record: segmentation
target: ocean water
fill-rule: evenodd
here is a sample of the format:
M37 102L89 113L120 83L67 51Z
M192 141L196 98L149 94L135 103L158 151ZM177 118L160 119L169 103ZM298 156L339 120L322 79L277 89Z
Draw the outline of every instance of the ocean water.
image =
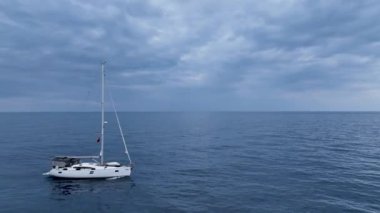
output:
M50 160L55 155L95 155L100 151L96 139L100 125L98 113L0 113L0 212L380 212L380 113L345 113L299 112L251 113L247 112L151 113L131 113L120 113L120 119L123 124L130 153L135 165L132 177L113 180L56 180L45 177L42 173L50 170ZM109 122L106 133L105 156L108 160L126 161L121 141L112 114L107 114Z

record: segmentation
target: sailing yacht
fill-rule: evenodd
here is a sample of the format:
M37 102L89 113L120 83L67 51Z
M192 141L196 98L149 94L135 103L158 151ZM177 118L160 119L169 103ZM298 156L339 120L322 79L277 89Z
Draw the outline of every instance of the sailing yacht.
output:
M105 73L104 69L105 61L101 65L101 134L99 140L101 147L100 151L99 156L57 156L53 158L52 163L52 168L49 172L43 173L45 175L57 178L82 179L99 178L111 178L126 177L131 175L132 167L132 162L126 145L124 136L114 104L111 96L111 99L122 140L124 144L125 152L129 160L129 164L123 165L118 162L105 162L104 155L104 139L105 125L107 122L105 121L104 110ZM86 160L90 162L81 162L82 160ZM96 160L100 158L100 162Z

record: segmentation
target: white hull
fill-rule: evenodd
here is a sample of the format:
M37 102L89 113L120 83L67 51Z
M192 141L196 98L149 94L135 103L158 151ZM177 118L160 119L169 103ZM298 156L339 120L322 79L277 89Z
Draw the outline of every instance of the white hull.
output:
M84 179L103 178L126 177L131 175L131 166L116 166L118 167L112 166L100 165L93 163L85 163L81 164L77 164L70 167L62 168L54 168L44 174L55 178L80 179Z

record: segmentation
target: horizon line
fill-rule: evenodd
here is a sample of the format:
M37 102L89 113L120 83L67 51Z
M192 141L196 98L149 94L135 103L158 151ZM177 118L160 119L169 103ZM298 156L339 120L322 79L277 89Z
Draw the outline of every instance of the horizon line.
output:
M263 113L268 113L289 112L311 112L309 113L318 112L340 112L344 113L351 112L380 112L380 110L124 110L122 111L118 111L118 113L204 113L209 112L207 113L218 112L222 112L237 113L242 112ZM100 113L100 111L62 111L58 110L60 111L0 111L0 113ZM113 113L113 111L104 111L107 113Z

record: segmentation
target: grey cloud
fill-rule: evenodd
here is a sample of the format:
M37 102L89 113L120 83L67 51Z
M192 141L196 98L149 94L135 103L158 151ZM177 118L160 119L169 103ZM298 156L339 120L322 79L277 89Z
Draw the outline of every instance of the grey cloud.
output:
M380 76L378 71L380 43L378 37L380 27L375 23L379 18L380 4L376 1L289 1L190 1L186 2L158 0L144 1L83 1L79 0L61 1L5 1L0 1L0 57L1 77L0 110L65 110L65 102L68 110L95 110L97 106L92 100L98 99L99 62L107 60L108 82L123 110L213 110L308 109L312 106L316 109L347 108L348 102L343 107L333 101L335 96L350 95L353 102L371 100L380 96L380 88L376 83ZM368 108L377 107L380 103L368 103Z

